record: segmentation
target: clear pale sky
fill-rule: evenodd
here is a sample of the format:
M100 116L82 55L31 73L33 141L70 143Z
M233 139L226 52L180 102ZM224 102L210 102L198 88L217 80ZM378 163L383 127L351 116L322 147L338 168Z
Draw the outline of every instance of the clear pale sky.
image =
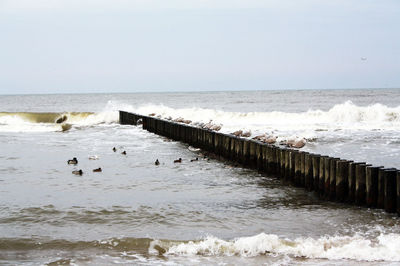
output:
M240 90L351 88L400 88L400 0L283 0L269 1L245 0L241 1L229 0L109 0L0 0L0 94L36 93L114 92Z

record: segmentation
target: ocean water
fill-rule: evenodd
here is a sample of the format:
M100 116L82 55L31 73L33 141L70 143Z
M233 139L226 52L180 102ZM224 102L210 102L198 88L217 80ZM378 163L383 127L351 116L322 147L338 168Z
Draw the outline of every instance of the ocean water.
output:
M276 178L238 167L181 143L158 136L135 126L118 125L118 110L176 118L181 117L197 122L211 122L222 125L221 131L227 133L240 129L250 130L253 136L264 133L273 134L280 140L304 138L307 142L303 150L400 169L400 90L308 90L304 91L263 91L241 92L167 93L33 95L0 96L0 265L57 265L62 264L85 265L132 264L143 265L291 265L397 265L400 261L400 235L399 218L382 211L323 201L302 189L284 185ZM67 165L67 159L78 158L78 165ZM63 115L67 118L62 125L54 122ZM83 176L75 175L71 171L83 169ZM176 158L183 158L182 163L173 163ZM92 172L97 167L102 167L102 172ZM156 158L161 162L159 166L153 165ZM199 161L189 162L197 157Z

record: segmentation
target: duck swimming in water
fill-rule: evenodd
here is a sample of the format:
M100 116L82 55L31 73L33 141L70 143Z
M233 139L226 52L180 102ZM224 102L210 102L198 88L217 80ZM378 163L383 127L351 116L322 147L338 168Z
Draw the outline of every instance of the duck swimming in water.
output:
M117 151L115 150L117 150L114 146L112 150L115 152Z
M102 172L102 170L100 166L99 168L95 169L93 169L93 172Z
M194 158L196 159L191 159L190 163L191 162L198 161L198 157Z
M126 151L124 151L120 154L126 155L127 154Z
M158 159L157 160L156 158L155 164L157 167L160 163Z
M74 174L77 175L82 175L83 173L83 172L81 169L77 171L76 170L71 172Z
M174 160L174 163L181 163L182 161L182 159L180 158L176 160Z
M72 160L68 160L67 163L69 164L73 164L74 165L78 164L78 161L76 157L75 156Z

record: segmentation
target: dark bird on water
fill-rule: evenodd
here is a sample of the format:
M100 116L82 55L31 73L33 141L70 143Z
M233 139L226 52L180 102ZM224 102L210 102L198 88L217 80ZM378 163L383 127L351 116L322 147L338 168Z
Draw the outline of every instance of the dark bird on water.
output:
M194 158L196 159L191 159L191 162L198 161L198 157Z
M83 172L81 169L77 171L76 170L71 172L74 174L77 175L82 175L83 173Z
M69 164L73 164L74 165L78 164L78 161L76 157L75 156L72 160L68 160L67 163Z
M100 166L99 168L95 169L93 169L93 172L102 172L102 170Z
M182 161L182 159L180 158L176 160L174 160L174 163L181 163Z
M124 151L120 154L126 155L127 154L126 151Z
M114 146L112 150L115 152L117 151L115 150L117 150Z
M57 119L56 122L56 123L60 124L66 121L67 120L67 116L65 115L63 115L63 116Z
M158 159L156 159L155 164L156 165L158 166L160 163Z

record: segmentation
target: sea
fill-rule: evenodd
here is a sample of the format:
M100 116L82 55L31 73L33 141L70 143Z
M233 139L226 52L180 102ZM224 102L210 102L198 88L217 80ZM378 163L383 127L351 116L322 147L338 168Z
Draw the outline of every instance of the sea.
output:
M200 149L143 130L141 126L119 125L119 110L174 119L180 117L196 123L212 122L221 126L221 132L231 133L237 130L251 131L251 137L265 133L277 137L277 144L290 139L304 139L307 143L301 150L400 169L400 89L358 90L296 90L150 93L89 94L0 95L0 265L292 265L400 265L400 218L380 210L321 200L311 192L285 184L275 177L250 170L206 153ZM79 162L75 165L66 163L75 156ZM173 162L182 157L182 163ZM101 173L92 171L101 167ZM73 174L82 169L82 175ZM161 165L154 165L157 158ZM62 123L56 123L61 117Z

